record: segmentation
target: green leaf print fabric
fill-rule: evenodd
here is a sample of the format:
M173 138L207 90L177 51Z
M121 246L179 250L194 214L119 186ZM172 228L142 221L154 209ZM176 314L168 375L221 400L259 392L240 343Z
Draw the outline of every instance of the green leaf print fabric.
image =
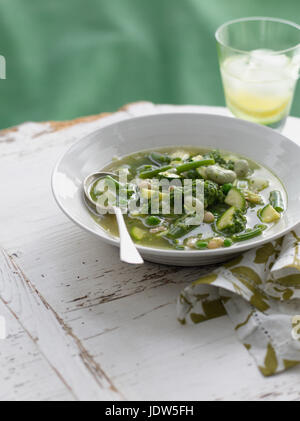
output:
M253 357L261 373L265 376L273 375L300 363L300 333L294 320L300 321L300 227L284 237L247 252L215 269L209 274L200 278L184 289L181 293L178 300L178 319L183 324L189 323L194 324L227 314L232 322L238 338Z

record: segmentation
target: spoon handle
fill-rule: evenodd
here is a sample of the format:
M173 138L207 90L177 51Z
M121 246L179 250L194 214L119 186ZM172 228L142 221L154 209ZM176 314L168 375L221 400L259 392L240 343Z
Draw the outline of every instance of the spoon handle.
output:
M128 232L124 219L121 209L118 207L114 207L114 211L116 216L119 230L120 244L120 259L126 263L135 264L143 264L144 262L140 254L136 248L134 243L131 237Z

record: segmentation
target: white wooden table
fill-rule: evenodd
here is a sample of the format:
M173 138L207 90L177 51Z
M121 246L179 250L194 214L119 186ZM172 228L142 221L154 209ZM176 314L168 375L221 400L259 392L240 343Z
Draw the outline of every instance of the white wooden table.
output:
M0 245L0 315L6 319L7 338L0 340L0 400L7 400L190 400L300 400L300 366L273 378L266 379L261 376L248 353L238 341L228 318L224 317L191 327L181 326L176 319L175 303L179 292L184 286L209 268L176 268L146 263L141 267L135 268L119 262L117 249L102 243L76 226L63 215L53 200L50 187L50 179L53 166L62 153L81 136L115 121L143 114L188 111L198 113L205 112L228 115L224 108L188 106L156 106L150 103L137 103L126 106L116 113L95 116L70 122L25 123L13 129L0 132ZM284 134L300 143L300 119L289 118Z

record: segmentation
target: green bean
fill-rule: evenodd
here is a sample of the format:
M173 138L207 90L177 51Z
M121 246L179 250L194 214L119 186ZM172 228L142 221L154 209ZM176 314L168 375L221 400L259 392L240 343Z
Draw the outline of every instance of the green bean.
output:
M167 171L168 170L174 167L172 165L168 165L168 166L161 167L156 169L140 173L139 176L140 178L144 179L148 178L152 178L153 176L157 175L161 172Z
M168 155L157 152L151 152L149 156L150 160L156 163L170 163L171 159Z
M281 192L277 190L275 190L270 192L269 201L270 203L277 212L283 212L284 210L284 205L282 197Z
M236 234L232 236L232 240L235 242L245 241L255 237L261 235L262 231L263 231L262 227L258 227L253 229L252 229L240 234Z
M202 159L202 160L185 163L177 166L176 168L176 172L179 173L180 173L203 166L207 166L215 164L215 163L214 159Z

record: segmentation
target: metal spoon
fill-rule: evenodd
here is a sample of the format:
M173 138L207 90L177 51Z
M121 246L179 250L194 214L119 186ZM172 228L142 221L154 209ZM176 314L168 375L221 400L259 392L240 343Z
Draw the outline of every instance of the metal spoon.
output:
M131 237L128 232L121 209L116 206L111 206L112 211L115 213L118 225L120 241L120 259L126 263L135 264L142 264L144 263L143 259L137 249ZM94 210L98 205L92 198L90 194L91 187L95 181L107 176L110 176L115 178L119 177L116 174L108 172L97 172L87 176L83 183L83 187L85 196L88 202Z

